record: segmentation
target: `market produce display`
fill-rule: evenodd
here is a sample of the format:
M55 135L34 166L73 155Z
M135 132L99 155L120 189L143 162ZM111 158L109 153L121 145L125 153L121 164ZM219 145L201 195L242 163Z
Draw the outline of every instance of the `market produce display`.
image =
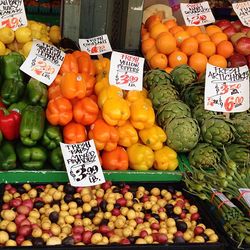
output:
M42 246L63 245L67 246L74 245L100 245L119 244L124 245L139 244L148 244L207 243L212 245L220 240L214 229L208 227L203 223L202 216L199 212L198 207L188 200L183 193L171 185L167 185L162 188L156 186L148 187L141 185L135 186L128 184L120 184L116 185L109 182L91 188L87 187L75 188L68 184L59 184L35 185L25 184L16 186L9 184L4 185L4 190L0 226L0 245L5 246Z

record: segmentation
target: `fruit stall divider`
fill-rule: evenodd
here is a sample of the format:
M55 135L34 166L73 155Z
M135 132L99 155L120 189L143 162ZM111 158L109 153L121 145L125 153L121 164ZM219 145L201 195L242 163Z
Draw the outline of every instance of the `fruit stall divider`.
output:
M175 190L183 192L185 198L189 200L191 204L197 206L200 216L201 214L202 221L207 227L212 228L219 237L219 241L214 243L200 243L174 243L162 245L149 244L145 245L120 245L116 244L99 246L97 245L89 246L91 245L79 246L66 246L68 250L72 250L76 249L83 250L134 250L138 249L143 250L156 250L160 249L171 250L202 250L200 249L209 250L229 250L229 245L225 238L217 228L214 220L209 217L208 211L205 207L200 204L196 197L186 192L183 188L185 187L183 182L176 182L174 181L167 184L175 189ZM123 182L130 185L133 187L143 186L147 189L157 187L161 189L166 188L166 182L157 181L153 183L149 183L144 180L141 182L134 183L127 180ZM57 245L56 246L36 247L32 247L31 249L42 250L47 249L66 250L65 246ZM0 205L2 205L2 200L4 189L3 184L0 184ZM30 249L30 248L15 246L15 250ZM6 250L13 250L13 247L1 247L1 249ZM43 185L44 183L48 183L48 181L45 182L41 181L36 185ZM58 181L57 184L65 184L61 182L63 181ZM22 183L26 183L23 181L16 185L16 187ZM114 182L112 183L115 185L118 183Z

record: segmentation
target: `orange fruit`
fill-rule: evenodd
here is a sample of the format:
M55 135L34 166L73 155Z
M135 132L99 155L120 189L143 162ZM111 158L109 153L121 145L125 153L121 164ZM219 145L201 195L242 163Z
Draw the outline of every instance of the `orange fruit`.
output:
M150 38L150 36L149 32L147 32L141 35L141 41L145 40L149 38Z
M168 61L168 60L166 55L161 53L156 53L158 54L153 55L149 61L151 68L155 69L156 68L165 69L167 67Z
M156 47L157 46L153 46L152 48L148 50L144 56L145 56L145 59L149 61L152 57L154 55L158 53L159 53Z
M148 17L146 21L145 20L145 24L144 27L149 30L154 24L159 23L163 20L162 19L161 16L157 15L150 15L152 16Z
M180 46L182 42L186 39L190 37L190 35L185 31L180 31L174 34L174 35L176 39L177 43L177 46Z
M159 36L158 35L164 32L168 32L168 28L163 24L162 23L158 23L154 25L153 25L150 31L149 30L150 36L151 38L155 39Z
M195 26L188 26L185 28L186 29L184 30L188 32L190 36L196 36L196 35L201 33L202 32L200 28L201 27Z
M231 42L229 41L223 41L219 43L216 48L216 53L223 56L223 57L228 58L233 54L234 50L234 48Z
M214 35L213 34L218 32L222 32L222 29L219 27L215 25L210 25L205 28L206 29L206 33L208 34L208 36Z
M166 67L168 68L165 68L165 71L168 73L172 73L170 72L174 69L170 67Z
M197 52L198 52L198 42L194 37L190 37L186 39L181 43L181 44L180 48L182 52L183 52L187 55L189 56Z
M164 24L168 29L172 29L170 28L177 26L177 24L175 20L174 19L170 19L166 21L165 20Z
M147 29L146 29L144 24L142 24L141 27L141 36L148 32Z
M178 26L175 26L169 29L169 32L173 34L173 35L177 33L177 32L184 31L184 29L180 26L176 25Z
M218 45L220 42L228 40L228 38L226 34L222 32L217 32L210 36L211 40L216 44L214 45Z
M189 63L188 61L189 66L193 68L198 74L204 72L206 70L207 58L206 56L200 53L196 53L192 55L191 55L189 59Z
M174 37L171 33L167 32L163 33L156 39L156 47L160 53L166 54L167 55L173 52L176 48L176 41Z
M169 65L171 68L175 68L175 67L183 64L187 64L188 60L188 58L186 54L180 51L175 51L171 53L168 58Z
M200 43L206 41L210 41L210 37L205 33L200 33L195 36L195 37L199 44Z
M209 56L208 62L213 65L218 67L225 68L227 67L227 61L223 56L216 54L214 56L213 54L210 58Z
M215 54L216 52L216 47L214 43L215 42L209 41L203 41L205 42L201 42L199 45L199 52L203 54L207 57L209 57Z
M142 53L144 54L154 46L155 46L155 40L153 38L149 38L147 39L142 41L141 46Z

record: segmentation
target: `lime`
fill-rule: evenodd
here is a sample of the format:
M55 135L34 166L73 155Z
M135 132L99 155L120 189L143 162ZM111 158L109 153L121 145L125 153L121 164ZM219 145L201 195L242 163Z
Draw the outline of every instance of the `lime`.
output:
M26 27L22 27L18 28L15 32L16 39L18 43L26 43L32 40L32 33L30 28Z
M0 41L4 43L4 44L8 44L13 42L15 38L15 35L13 30L8 27L4 27L0 29Z

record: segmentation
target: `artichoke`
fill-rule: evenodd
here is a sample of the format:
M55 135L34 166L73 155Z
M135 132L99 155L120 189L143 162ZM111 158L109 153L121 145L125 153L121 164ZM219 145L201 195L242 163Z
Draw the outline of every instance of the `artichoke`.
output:
M189 117L183 117L179 118L175 118L166 123L163 128L167 135L167 145L171 148L178 152L188 152L191 150L195 147L199 140L200 133L200 129L196 120Z
M197 105L197 106L193 108L192 113L192 117L197 120L199 124L203 124L201 123L206 119L213 117L216 115L216 112L207 110L204 109L204 104L201 104Z
M240 114L235 114L232 120L233 122L234 127L236 131L235 136L235 142L240 144L244 144L248 146L250 146L250 114L248 113L238 113Z
M193 148L189 154L188 158L191 166L198 168L213 168L213 166L219 163L220 163L221 157L221 155L219 151L213 146L207 143L198 143L194 149Z
M205 119L201 126L201 134L204 142L210 143L211 144L219 148L229 144L234 141L235 137L234 136L234 129L231 123L222 118L216 117Z
M145 75L143 79L143 84L145 88L149 90L153 87L160 85L168 85L173 83L173 80L171 75L164 70L158 69L152 69L154 70L149 70Z
M176 87L180 90L184 89L185 88L189 85L197 80L197 75L196 71L189 66L185 64L178 66L173 69L170 74L171 74L173 78L173 82Z
M148 94L148 96L151 100L154 108L156 110L162 105L171 101L179 99L177 90L175 89L173 85L158 85L150 90Z
M160 109L157 110L157 120L159 125L162 126L167 122L170 120L174 118L185 117L191 117L191 110L184 102L177 100L166 103L158 108Z
M182 96L182 100L188 105L192 108L196 107L197 105L202 104L204 103L204 99L205 85L201 83L195 83L190 85L185 89L183 90L181 96Z
M250 165L250 149L245 145L236 144L233 144L226 146L225 149L227 156L232 160L237 163L240 167L245 167L243 166L249 167ZM227 159L226 155L225 155L222 157L226 160Z

